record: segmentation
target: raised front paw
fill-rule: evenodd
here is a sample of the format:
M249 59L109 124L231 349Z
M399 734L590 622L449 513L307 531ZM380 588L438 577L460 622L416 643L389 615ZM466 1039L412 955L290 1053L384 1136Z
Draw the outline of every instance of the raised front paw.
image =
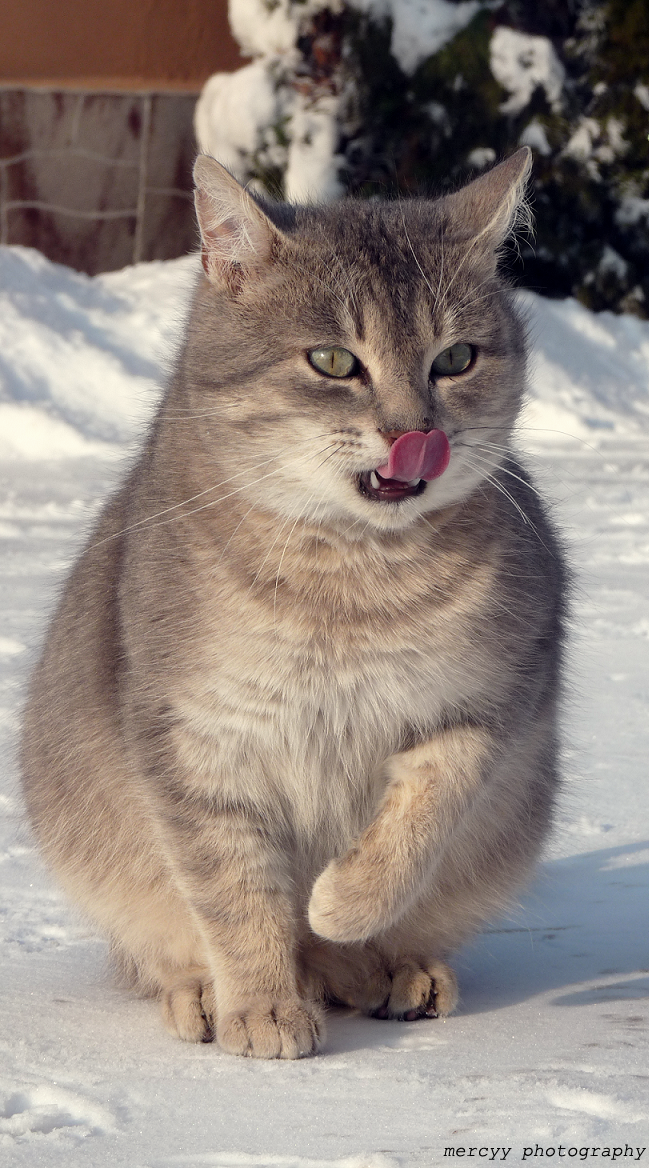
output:
M217 1040L222 1049L228 1053L266 1059L296 1059L317 1053L324 1039L324 1029L321 1011L313 1003L305 1002L297 998L274 998L264 995L251 1000L219 1019L217 1030Z
M341 943L367 940L392 922L388 908L373 886L374 882L366 866L356 860L355 856L349 855L340 860L332 860L314 883L308 907L308 920L313 931L325 939Z

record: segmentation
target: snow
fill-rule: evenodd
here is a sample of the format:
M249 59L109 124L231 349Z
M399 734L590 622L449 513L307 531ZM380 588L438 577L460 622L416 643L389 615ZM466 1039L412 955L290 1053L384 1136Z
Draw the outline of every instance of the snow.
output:
M297 44L300 32L322 8L338 14L343 6L342 0L229 0L230 26L244 53L255 59L233 73L218 73L208 79L196 105L194 124L199 149L223 162L239 180L259 187L261 171L278 171L283 174L285 198L298 202L328 202L343 192L340 174L344 162L338 151L345 114L349 109L353 85L348 78L345 93L338 77L332 94L312 86L306 94L296 72L300 59ZM440 49L470 22L482 5L482 0L462 0L458 3L447 0L349 0L355 8L392 21L391 51L405 73L412 73L423 60Z
M280 124L282 118L289 115L286 99L279 81L281 63L277 57L260 58L232 73L216 73L206 82L195 108L194 122L197 140L201 151L216 158L243 182L247 179L247 162L254 156L263 153L268 163L283 165L286 151L278 150L273 140L273 126Z
M341 0L230 0L229 11L230 26L244 53L256 58L248 65L232 73L214 74L205 84L195 110L195 132L200 149L221 161L239 180L257 185L259 168L284 171L284 194L291 202L328 201L343 193L338 174L342 160L338 157L340 97L325 93L302 94L293 73L299 58L296 46L301 27L324 7L335 13L342 9Z
M339 97L329 94L320 94L316 97L304 97L291 83L290 72L291 56L267 55L230 74L215 74L206 82L195 109L195 131L200 150L216 158L242 182L246 182L261 168L284 170L284 192L287 199L295 202L328 201L343 193L338 174L342 161L336 152L340 135L338 125Z
M559 108L562 89L565 78L565 70L556 53L550 40L546 37L529 35L500 24L493 32L490 44L490 67L495 78L511 95L500 107L503 112L514 115L518 113L528 104L537 86L543 86L548 101L555 111Z
M642 83L638 82L634 88L633 93L646 111L649 111L649 86Z
M467 156L467 161L468 165L481 169L490 165L496 161L496 153L494 149L490 147L479 147L472 150Z
M330 201L344 193L338 174L344 159L336 153L339 137L337 118L339 99L331 95L322 95L316 101L302 97L298 94L293 109L291 128L291 138L284 181L286 196L289 201L301 203L309 202Z
M649 219L649 199L645 199L632 195L623 195L615 214L616 222L621 226L626 226L632 224L639 223L641 219Z
M446 1160L444 1147L486 1149L485 1160L545 1163L545 1158L649 1160L647 1088L649 817L646 788L649 741L649 324L631 317L595 316L573 301L551 302L521 292L533 339L533 389L517 435L544 493L552 498L576 573L564 729L564 788L555 830L536 880L507 919L492 922L455 960L463 993L459 1012L445 1021L385 1022L332 1010L325 1054L293 1064L227 1058L214 1045L186 1046L166 1035L153 1002L139 1001L111 983L104 942L73 911L42 867L23 818L14 747L26 682L58 590L102 500L118 480L155 405L183 323L197 258L143 265L91 279L52 264L26 248L0 250L0 542L0 734L3 762L0 787L0 1163L21 1168L170 1168L174 1165L262 1168L426 1168Z
M534 149L542 155L546 156L551 153L551 147L548 141L545 127L534 117L528 124L521 133L519 140L519 145L527 145Z
M286 53L290 52L295 46L300 26L323 9L339 14L343 7L343 0L229 0L229 21L232 32L246 55L257 56Z
M360 10L371 11L375 18L389 17L392 21L391 52L405 74L412 74L423 61L438 51L469 24L478 11L483 7L483 0L461 0L457 3L446 0L350 0L351 4Z
M264 57L231 74L215 74L206 83L195 108L195 131L200 150L216 158L245 184L259 167L284 170L284 194L289 201L302 203L328 201L340 195L343 187L337 175L343 159L336 153L340 135L338 125L339 97L322 93L315 98L302 96L289 82L286 62L278 57Z

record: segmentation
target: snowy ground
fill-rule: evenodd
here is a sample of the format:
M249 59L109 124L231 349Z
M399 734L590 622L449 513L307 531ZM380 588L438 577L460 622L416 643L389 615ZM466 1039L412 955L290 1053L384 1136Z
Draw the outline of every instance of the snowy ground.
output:
M74 915L42 868L23 821L13 754L24 687L59 586L102 498L116 480L150 410L180 327L195 260L146 265L91 280L50 264L33 251L0 250L0 730L4 760L0 780L0 1165L125 1168L215 1165L225 1168L390 1168L440 1164L450 1147L489 1161L557 1158L649 1160L649 897L649 808L646 792L649 716L649 325L630 318L594 317L572 302L548 303L526 293L535 345L533 396L520 436L544 490L552 496L578 572L565 729L565 793L545 863L517 913L489 928L456 958L463 993L460 1011L444 1022L389 1023L333 1012L324 1055L294 1064L235 1061L211 1046L185 1046L165 1034L155 1004L134 1000L110 984L104 945Z

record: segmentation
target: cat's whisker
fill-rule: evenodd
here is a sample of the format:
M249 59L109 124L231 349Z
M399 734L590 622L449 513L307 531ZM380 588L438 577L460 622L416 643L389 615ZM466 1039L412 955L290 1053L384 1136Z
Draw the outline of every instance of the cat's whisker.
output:
M267 551L252 580L248 590L250 592L255 586L273 550L285 529L293 516L289 516L279 525L274 538Z
M407 229L402 203L399 201L399 207L401 215L402 224L408 246L418 268L424 281L435 301L435 294L433 288L426 275L416 254Z
M267 561L278 541L281 535L293 516L288 516L280 526L270 547L267 551L250 585L250 590L254 587ZM296 524L300 519L304 519L308 513L308 506L314 496L315 492L313 492L302 509L302 513L297 517L289 535L289 539ZM334 447L330 454L318 464L317 469L319 469L332 457L339 451L340 447ZM325 502L319 504L316 510L327 505ZM319 527L320 529L324 517L319 520Z
M552 558L556 558L555 554L542 538L538 528L524 511L516 499L507 489L507 488L494 477L479 467L475 466L470 468L479 473L496 489L505 496L518 512L524 522L534 533L536 537L547 552ZM523 480L519 479L526 486L530 485ZM501 470L505 468L499 467Z
M524 523L535 530L534 525L514 497L503 484L482 468L473 464L467 458L467 466L479 474L497 490L505 496L520 515Z
M310 495L302 510L302 513L296 517L285 542L279 562L276 575L275 582L273 602L273 626L276 632L277 627L276 622L277 596L282 565L293 532L298 523L303 519L314 496L315 492Z
M323 265L329 273L332 279L338 287L340 294L332 288L328 289L333 292L333 294L343 308L346 314L349 312L348 304L344 297L344 291L340 285L339 281L332 270L323 258L322 260ZM323 286L326 286L323 281Z
M420 514L419 518L425 523L429 526L436 536L439 535L439 529L434 526L431 522L424 514Z
M469 291L465 297L457 303L456 307L459 312L464 308L469 305L473 307L483 302L499 296L506 295L511 292L511 289L505 288L497 288L479 297L473 296L472 291L474 290Z
M360 316L360 313L352 280L350 278L348 269L344 265L340 256L334 254L334 260L336 263L347 290L347 294L357 316ZM334 274L329 267L325 264L333 277ZM340 280L338 280L338 287L342 290ZM347 304L346 309L349 311Z
M344 298L344 291L341 287L339 282L325 261L321 256L321 262L337 285L340 291L340 295L329 285L318 277L318 283L324 290L331 293L336 299L344 310L346 314L350 312L348 304ZM313 278L314 272L306 268L306 266L295 261L294 266L296 270L301 272L311 279Z
M472 257L472 250L477 243L477 239L473 239L468 245L464 253L456 267L451 279L444 289L443 293L444 305L448 304L449 294L452 287L467 261Z
M163 522L168 523L193 515L206 509L214 507L242 492L249 489L270 478L285 471L290 467L305 461L307 459L315 456L310 452L297 459L292 459L288 463L284 463L273 471L261 476L250 483L246 483L225 495L201 505Z
M499 427L493 425L475 426L463 426L461 432L466 433L481 430L487 430L493 433L501 429L515 439L517 435L522 435L526 432L531 434L544 433L556 435L579 443L606 462L605 456L598 448L593 446L580 436L567 431L554 428L533 426L517 423L513 426Z
M434 306L436 307L440 300L440 296L443 279L444 267L444 234L442 230L440 230L439 237L440 261L440 268L437 289L434 301Z
M218 564L222 561L230 544L245 521L251 514L252 512L256 510L257 505L255 501L241 519L236 526L222 549L221 553L216 562Z
M499 470L513 478L535 493L539 499L543 499L541 493L529 482L502 464L502 462L497 462L497 466ZM461 446L472 451L475 457L479 458L486 465L494 467L493 461L482 457L476 451L486 444L476 444L476 445L460 443L456 443L457 446Z
M276 460L277 455L272 456L248 467L224 480L182 501L160 511L116 532L91 546L97 548L108 542L132 531L160 526L188 516L206 508L220 503L265 479L280 473L284 470L313 456L312 451L307 453L282 465L251 483L242 486L227 494L200 507L182 513L159 523L154 522L170 512L184 508L190 503L212 492L257 468ZM317 437L296 444L302 445L312 441L316 441Z
M341 272L345 279L345 282L348 288L351 301L356 313L357 317L360 318L361 314L360 308L356 296L356 291L353 280L350 276L349 270L344 266L342 259L338 256L338 261Z

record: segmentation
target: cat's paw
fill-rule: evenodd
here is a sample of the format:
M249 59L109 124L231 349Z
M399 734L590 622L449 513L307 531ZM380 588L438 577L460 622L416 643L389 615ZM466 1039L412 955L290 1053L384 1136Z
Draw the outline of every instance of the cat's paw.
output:
M340 943L364 941L371 937L392 922L375 890L365 866L348 857L331 861L314 883L308 907L309 924L316 934L328 940Z
M455 974L444 962L436 961L422 963L407 959L394 965L391 971L392 981L387 999L379 1008L372 1011L376 1017L413 1020L419 1017L445 1016L452 1012L458 1001L457 980Z
M176 1037L189 1042L211 1042L213 1038L213 990L211 984L204 986L199 979L188 979L187 981L164 990L161 1001L163 1018L167 1030Z
M317 1053L324 1040L324 1029L321 1011L312 1003L295 998L275 999L268 996L259 996L237 1009L231 1011L218 1021L217 1040L222 1049L228 1053L266 1059L296 1059Z

